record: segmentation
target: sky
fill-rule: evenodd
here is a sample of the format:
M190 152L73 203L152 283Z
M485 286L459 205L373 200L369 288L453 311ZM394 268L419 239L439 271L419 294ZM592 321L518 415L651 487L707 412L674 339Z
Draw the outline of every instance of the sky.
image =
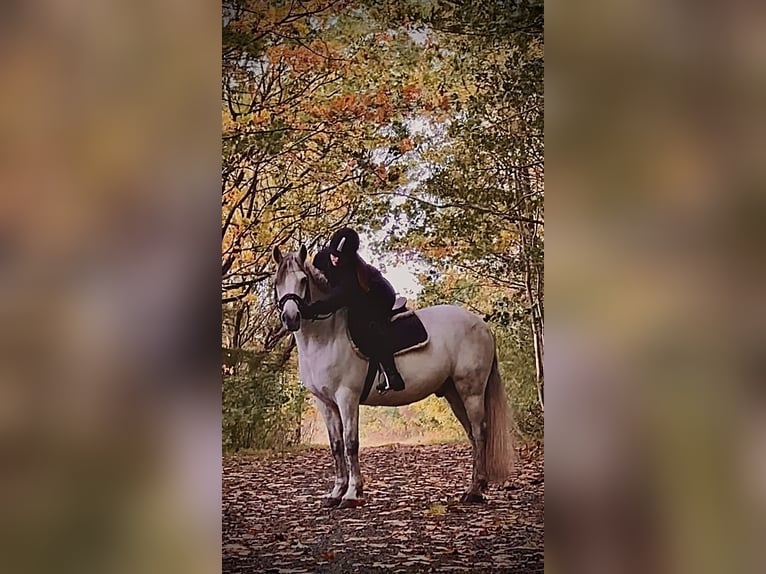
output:
M415 261L410 261L394 264L386 254L377 254L369 249L372 237L360 233L361 244L359 252L363 259L378 268L394 287L398 294L415 300L422 289L416 275L423 270L423 265ZM444 141L446 128L450 122L435 122L425 117L414 117L405 121L411 137L421 136L427 138L429 146L438 145ZM413 193L422 182L433 174L431 166L422 160L417 148L405 154L401 161L408 163L414 160L414 164L410 164L407 173L407 183L397 188L400 192ZM373 160L384 163L389 152L387 148L379 148L373 152ZM410 35L415 41L420 43L425 40L428 30L412 31ZM374 234L379 241L388 232L384 229ZM406 201L402 198L392 198L392 203L396 204Z
M409 262L400 264L383 263L383 257L375 254L367 247L368 242L362 236L362 245L360 246L359 253L364 260L380 269L385 278L391 282L398 294L411 299L415 299L420 292L422 288L417 279L417 270L414 264ZM383 266L385 270L381 269Z

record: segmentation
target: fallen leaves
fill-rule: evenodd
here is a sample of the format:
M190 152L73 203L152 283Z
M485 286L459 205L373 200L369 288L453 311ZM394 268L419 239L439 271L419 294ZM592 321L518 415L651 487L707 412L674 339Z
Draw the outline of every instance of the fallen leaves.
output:
M544 527L543 480L543 451L521 452L518 471L510 478L515 490L505 490L502 485L489 487L486 505L467 505L457 502L471 480L470 448L463 444L415 446L390 446L362 449L360 458L366 480L365 506L349 509L324 509L320 501L332 483L332 461L327 449L313 449L277 457L232 456L224 459L223 509L223 571L291 573L318 572L542 572Z
M447 507L442 504L431 504L427 510L426 509L426 514L433 516L441 516L447 513Z

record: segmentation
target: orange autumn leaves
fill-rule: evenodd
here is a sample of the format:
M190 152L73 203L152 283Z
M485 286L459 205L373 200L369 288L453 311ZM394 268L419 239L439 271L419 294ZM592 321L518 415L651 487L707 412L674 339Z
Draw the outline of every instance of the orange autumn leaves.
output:
M331 98L323 105L313 105L311 111L317 118L330 120L347 119L360 119L378 124L382 124L389 120L394 112L394 106L390 96L384 87L380 87L375 93L348 93Z
M336 88L341 77L350 75L347 69L343 74L338 68L351 63L324 43L315 42L311 44L295 46L280 45L269 47L264 54L269 66L277 66L284 69L283 78L290 78L294 81L310 80L327 79L326 83L312 90L311 96L292 101L285 111L295 112L302 111L311 115L315 120L332 122L357 119L378 124L383 124L390 120L396 111L396 103L392 98L389 89L382 85L373 90L336 93ZM270 118L271 114L264 113L252 120L258 123ZM418 90L410 87L407 98L411 99Z
M343 61L338 53L331 49L327 43L314 41L300 45L289 45L279 44L268 47L265 52L265 56L270 64L282 63L287 65L293 74L300 74L311 71L323 70L337 70Z
M410 103L415 102L419 100L422 94L422 89L417 83L413 82L409 82L403 86L402 92L402 96L405 102Z
M407 85L403 90L401 97L392 90L384 86L380 86L374 93L348 93L336 96L323 103L313 105L308 109L316 118L326 120L338 120L359 119L381 125L386 123L401 112L402 103L421 103L424 110L433 111L448 111L451 107L451 98L447 95L442 96L438 95L425 98L427 94L417 86ZM405 152L413 148L412 143L407 140L400 145L400 151Z

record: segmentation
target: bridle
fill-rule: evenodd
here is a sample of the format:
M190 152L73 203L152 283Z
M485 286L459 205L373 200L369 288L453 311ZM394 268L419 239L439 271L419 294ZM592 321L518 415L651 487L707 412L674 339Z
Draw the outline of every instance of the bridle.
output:
M284 308L287 302L292 301L296 303L301 314L304 320L314 321L327 319L333 316L335 312L309 317L306 316L306 308L311 302L310 291L307 287L306 299L295 293L286 293L280 298L278 298L277 285L274 283L274 299L277 304L280 314L284 312Z
M305 309L311 301L305 299L294 293L287 293L280 298L277 302L277 305L280 313L283 313L285 304L289 301L294 301L297 305L299 310L306 320L314 321L315 320L323 320L331 317L334 313L329 313L312 317L305 317ZM277 297L276 285L274 287L275 301Z
M302 313L308 303L301 297L295 293L288 293L281 297L277 303L280 313L284 312L284 308L285 304L289 301L294 301ZM276 296L276 288L275 290L275 298Z

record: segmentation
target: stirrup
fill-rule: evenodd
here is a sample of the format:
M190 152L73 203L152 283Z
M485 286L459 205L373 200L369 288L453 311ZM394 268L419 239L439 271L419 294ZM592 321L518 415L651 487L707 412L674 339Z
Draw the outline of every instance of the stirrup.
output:
M382 395L386 393L391 390L392 390L390 384L388 376L384 369L379 365L379 372L383 374L384 385L377 384L376 388L377 392Z

